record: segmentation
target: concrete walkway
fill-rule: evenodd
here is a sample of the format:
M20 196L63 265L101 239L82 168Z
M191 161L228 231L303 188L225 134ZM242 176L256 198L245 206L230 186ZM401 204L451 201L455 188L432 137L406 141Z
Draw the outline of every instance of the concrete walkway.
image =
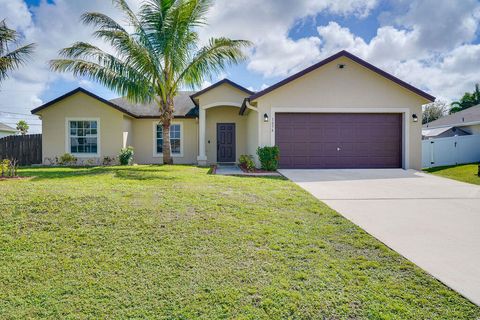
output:
M220 175L242 175L243 171L236 165L232 164L233 165L217 165L217 167L215 173L215 174Z
M480 305L480 187L411 170L390 169L360 170L280 170L280 172L375 237L478 305Z

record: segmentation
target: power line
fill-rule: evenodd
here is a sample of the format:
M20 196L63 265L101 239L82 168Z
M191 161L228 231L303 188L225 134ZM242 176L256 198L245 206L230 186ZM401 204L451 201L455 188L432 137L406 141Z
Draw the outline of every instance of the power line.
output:
M0 121L1 123L9 125L17 125L17 123L7 122ZM40 126L43 124L28 123L29 126Z
M11 114L17 115L32 116L38 117L39 116L31 114L19 113L13 112L0 110L0 113Z

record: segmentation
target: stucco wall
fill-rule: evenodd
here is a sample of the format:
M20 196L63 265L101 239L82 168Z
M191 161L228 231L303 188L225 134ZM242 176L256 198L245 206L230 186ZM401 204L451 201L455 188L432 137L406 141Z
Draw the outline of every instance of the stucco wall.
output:
M134 119L132 123L133 135L133 144L135 151L134 162L141 164L159 164L163 163L163 158L160 156L155 154L155 139L154 124L158 124L158 119ZM172 123L178 123L182 124L183 144L183 156L173 156L174 164L194 164L197 162L198 148L198 124L196 119L174 119Z
M258 157L256 153L259 141L258 140L258 130L259 116L258 112L252 110L248 110L245 115L246 119L246 127L247 147L247 151L246 153L253 156L256 162L258 162Z
M44 159L58 157L66 153L71 153L67 149L66 138L67 140L66 123L66 118L76 118L79 120L87 118L97 118L100 120L99 127L99 156L95 159L101 159L105 156L113 157L117 156L123 145L123 138L124 118L123 113L83 93L79 92L58 102L40 112L42 119L42 151L44 162L49 163Z
M261 97L256 101L258 108L259 114L267 113L271 119L268 123L260 122L260 145L271 145L274 124L275 120L272 114L272 107L278 112L282 109L297 109L299 113L307 109L313 112L336 112L329 110L337 108L352 109L351 113L364 108L375 109L382 113L386 109L408 109L409 114L408 118L409 134L408 144L409 152L409 168L421 169L421 121L414 123L410 116L415 113L420 120L422 116L421 105L427 103L427 100L345 57L342 57L317 69ZM341 63L346 64L346 68L340 69L336 66Z
M206 110L206 153L208 163L217 163L217 123L235 123L236 151L235 159L238 161L239 156L247 153L246 121L246 117L239 115L239 108L227 106L218 107L210 108Z
M222 105L228 105L233 106L240 107L244 99L249 96L246 92L227 84L223 84L202 94L199 98L199 105L204 108L208 108L213 105L217 106Z

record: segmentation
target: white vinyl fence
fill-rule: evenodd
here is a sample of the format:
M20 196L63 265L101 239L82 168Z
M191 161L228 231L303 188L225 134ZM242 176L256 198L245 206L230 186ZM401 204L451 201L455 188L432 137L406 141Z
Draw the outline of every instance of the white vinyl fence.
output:
M443 138L422 141L422 166L425 168L460 164L480 162L480 135L469 135L467 136L463 136Z

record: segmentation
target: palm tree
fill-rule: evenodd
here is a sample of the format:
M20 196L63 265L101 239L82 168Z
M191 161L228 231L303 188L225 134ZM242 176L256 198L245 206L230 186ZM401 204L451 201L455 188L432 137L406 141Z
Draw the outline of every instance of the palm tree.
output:
M450 114L458 112L466 109L480 104L480 84L476 84L475 89L473 93L470 93L466 92L462 98L461 97L460 101L456 101L451 103L451 107Z
M25 63L32 53L35 46L35 44L29 44L21 46L17 46L18 41L20 36L16 31L8 28L4 19L0 23L0 83L8 77L8 72L18 69L21 65Z
M170 141L170 126L174 112L174 98L182 87L196 87L213 74L221 72L228 64L235 64L247 58L242 50L251 44L247 41L224 38L212 38L201 48L197 30L206 23L205 16L212 4L212 0L146 0L141 6L139 11L136 15L124 0L113 0L114 5L122 11L128 23L131 33L119 23L103 13L86 13L82 15L82 21L97 28L93 35L111 45L115 53L111 54L89 43L78 42L60 51L61 59L51 60L50 65L53 70L61 72L72 72L76 76L83 76L95 80L136 103L157 102L160 113L160 119L163 129L163 164L172 164Z

